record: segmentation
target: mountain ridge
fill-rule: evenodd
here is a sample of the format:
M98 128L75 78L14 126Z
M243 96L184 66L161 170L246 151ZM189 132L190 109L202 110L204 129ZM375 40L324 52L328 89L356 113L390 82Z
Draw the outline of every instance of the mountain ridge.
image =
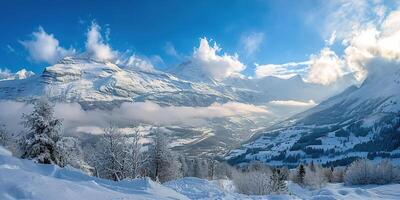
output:
M235 164L257 160L276 165L295 165L313 160L322 164L331 165L347 164L358 157L381 158L389 157L397 159L400 152L400 141L399 137L400 131L400 70L397 65L380 70L378 74L372 72L359 87L352 86L341 93L326 100L314 107L290 118L279 125L264 131L257 136L252 138L249 142L245 142L241 148L231 151L226 158Z

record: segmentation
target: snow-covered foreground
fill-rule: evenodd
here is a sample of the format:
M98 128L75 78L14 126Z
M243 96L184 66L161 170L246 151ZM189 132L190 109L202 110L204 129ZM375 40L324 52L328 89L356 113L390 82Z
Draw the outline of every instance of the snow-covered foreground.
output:
M231 185L226 181L209 181L196 178L185 178L178 180L169 182L162 185L145 178L128 181L115 182L88 176L75 169L69 168L61 168L51 165L44 165L36 164L28 160L22 160L14 157L6 150L0 147L0 200L7 200L15 199L52 200L71 199L98 200L105 199L109 200L120 199L128 200L129 199L139 200L148 199L256 199L350 199L354 200L377 199L400 199L400 184L377 186L347 187L340 184L328 184L325 188L315 191L310 191L302 188L295 184L289 184L290 195L248 196L233 193Z

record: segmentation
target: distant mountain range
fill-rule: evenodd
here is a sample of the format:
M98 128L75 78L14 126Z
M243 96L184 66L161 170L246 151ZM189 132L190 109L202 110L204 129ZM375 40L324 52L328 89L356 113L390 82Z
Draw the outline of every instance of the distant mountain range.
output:
M352 83L352 79L345 77L334 85L326 86L304 82L300 76L296 76L289 79L282 79L274 77L266 77L259 79L254 79L242 77L234 77L219 81L213 79L200 72L193 63L187 62L168 72L153 70L142 70L118 65L114 63L99 61L83 56L67 57L52 66L46 67L42 74L35 75L25 71L18 76L11 76L0 78L0 99L24 102L29 102L43 95L55 102L70 103L79 103L86 110L98 109L103 110L110 110L119 106L124 102L138 102L151 101L163 106L175 106L204 107L216 103L236 102L261 106L270 106L270 101L284 101L319 102L339 92ZM230 148L248 139L259 129L265 128L293 114L304 110L304 107L291 106L285 109L275 108L277 112L271 113L266 117L258 118L250 118L245 116L211 119L207 125L200 127L177 126L165 127L172 133L171 137L177 140L185 139L185 149L181 146L175 148L193 152L215 152L221 154ZM270 110L274 110L273 105Z
M398 65L390 66L375 67L375 70L371 71L360 87L353 86L310 109L294 116L277 125L261 131L257 135L237 149L230 152L226 158L233 164L246 163L256 159L274 165L295 165L312 160L327 165L344 165L359 157L367 157L371 159L390 158L400 161L400 69Z

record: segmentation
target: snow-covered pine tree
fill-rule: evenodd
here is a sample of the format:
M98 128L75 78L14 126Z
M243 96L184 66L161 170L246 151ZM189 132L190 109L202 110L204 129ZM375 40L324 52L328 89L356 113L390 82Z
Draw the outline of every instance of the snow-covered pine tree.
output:
M5 128L5 125L4 124L0 124L0 145L3 146L7 146L8 143L10 139L8 134Z
M295 183L296 182L301 185L304 184L304 180L305 174L306 173L305 168L303 164L300 164L299 168L297 170L297 176L295 177L296 179Z
M29 131L22 139L21 144L22 158L32 159L40 163L49 164L55 164L63 167L62 159L62 155L57 153L57 149L56 144L59 139L59 135L60 129L62 125L62 120L54 118L54 106L45 98L41 98L35 103L33 112L29 114L24 114L22 118L24 119L23 124Z
M153 147L150 151L150 156L151 178L158 181L164 182L175 179L181 177L180 170L181 167L179 162L174 154L168 147L168 141L165 135L157 129L155 135L155 139Z
M287 193L288 189L287 185L285 181L285 177L284 173L282 173L281 169L277 168L272 169L272 173L270 181L271 181L270 186L271 193L276 194L283 194Z

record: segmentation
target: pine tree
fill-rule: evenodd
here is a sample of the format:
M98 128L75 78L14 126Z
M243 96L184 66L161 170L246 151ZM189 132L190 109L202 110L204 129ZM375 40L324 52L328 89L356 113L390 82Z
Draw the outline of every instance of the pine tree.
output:
M297 175L297 180L299 184L304 184L304 179L306 171L305 170L304 165L301 164L299 167Z
M313 160L312 160L309 165L308 168L309 166L310 171L315 172L316 170L316 168Z
M282 194L287 193L288 189L288 188L286 184L284 174L280 169L277 168L272 170L271 180L270 189L271 187L271 192L277 194Z
M10 139L8 134L7 133L7 132L4 125L2 124L0 124L0 145L4 146L8 146L7 145Z
M21 142L22 153L22 158L32 159L37 161L38 163L49 164L54 164L58 165L63 166L61 160L62 155L58 154L57 151L56 144L59 139L59 132L62 125L62 121L53 117L54 111L53 107L50 103L46 98L42 98L36 102L32 113L27 115L25 113L23 116L23 124L29 131L23 138Z

